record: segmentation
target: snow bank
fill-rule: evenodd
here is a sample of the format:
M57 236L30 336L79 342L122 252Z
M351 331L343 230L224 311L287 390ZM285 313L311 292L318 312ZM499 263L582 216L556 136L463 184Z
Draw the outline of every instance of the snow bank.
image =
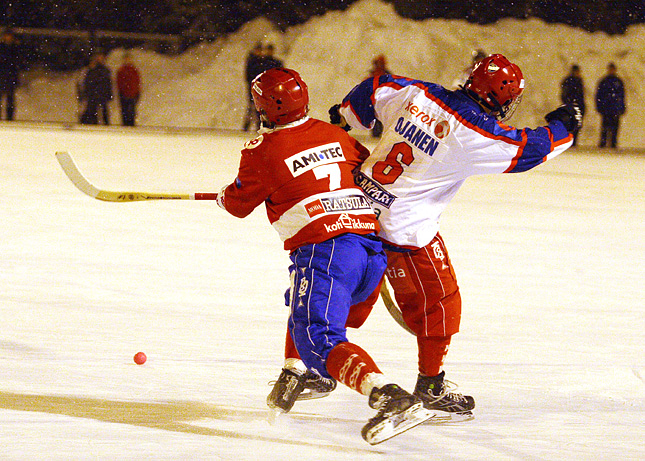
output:
M262 17L248 23L236 33L212 43L202 44L177 57L159 55L149 51L135 50L133 56L143 75L144 92L139 108L138 124L143 125L240 129L246 103L246 90L243 77L245 57L257 40L275 44L278 56L290 67L297 69L308 83L311 94L311 115L326 119L328 108L367 75L372 59L379 54L387 55L389 69L396 74L428 80L448 86L469 63L472 50L481 48L490 53L500 52L519 64L525 75L527 86L522 104L511 122L518 126L534 126L542 123L543 115L559 104L559 84L572 63L580 64L586 87L588 112L580 140L581 145L596 145L600 120L594 110L593 101L596 83L604 74L608 61L615 62L626 86L628 111L622 122L621 145L625 147L645 147L645 136L641 114L645 108L645 95L640 83L645 77L645 25L631 26L624 36L609 36L602 32L590 33L563 25L548 24L536 19L524 20L507 19L491 25L479 26L460 20L436 20L414 21L399 18L391 5L378 0L362 0L343 12L334 11L281 33ZM18 95L18 120L30 120L74 122L78 116L74 88L78 73L58 74L41 74L27 75ZM122 52L115 49L108 58L108 65L116 72ZM118 123L117 105L113 104L113 122Z

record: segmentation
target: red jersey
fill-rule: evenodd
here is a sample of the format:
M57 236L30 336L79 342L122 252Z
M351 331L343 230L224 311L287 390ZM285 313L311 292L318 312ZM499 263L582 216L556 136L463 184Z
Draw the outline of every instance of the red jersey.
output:
M318 243L344 233L368 234L378 232L377 221L369 202L360 188L355 185L352 171L368 157L369 151L343 130L326 122L306 117L298 121L266 132L244 145L238 175L234 182L223 189L218 199L219 205L233 215L241 218L247 216L261 203L265 203L268 218L284 242L284 248L290 251L306 244Z

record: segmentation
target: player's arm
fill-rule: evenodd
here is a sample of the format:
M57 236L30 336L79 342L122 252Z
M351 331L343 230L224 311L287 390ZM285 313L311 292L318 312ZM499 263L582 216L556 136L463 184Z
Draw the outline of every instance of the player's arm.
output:
M459 141L463 147L463 161L471 165L470 174L513 173L527 171L564 152L572 143L573 137L565 127L562 121L554 119L548 125L532 129L528 128L520 129L505 125L490 117L480 116L470 120L465 120L458 133Z
M388 74L366 79L352 89L344 99L338 110L340 115L351 128L371 129L377 119L385 123L384 106L390 107L390 111L395 111L399 106L396 101L403 105L407 96L406 89L411 86L428 87L428 83L404 77Z
M510 165L503 173L515 173L527 171L555 157L565 151L572 144L573 136L564 126L559 120L554 120L546 126L533 129L526 128L521 131L522 139L526 141L519 145L519 150L513 158Z
M582 113L576 105L566 104L559 107L545 116L548 125L534 130L528 129L521 130L526 138L526 143L514 158L507 172L512 173L526 171L562 153L571 145L574 132L581 128L582 120Z
M243 218L249 215L255 208L261 204L268 198L269 194L267 186L263 178L270 177L263 174L263 169L261 164L245 151L243 151L238 174L233 183L223 188L218 197L218 205L236 217Z
M352 89L344 99L338 108L340 119L337 120L345 122L351 127L356 128L369 129L374 125L376 118L373 102L374 102L374 93L379 84L379 77L375 77L366 79ZM332 116L332 123L334 123L333 117L330 109L330 116Z

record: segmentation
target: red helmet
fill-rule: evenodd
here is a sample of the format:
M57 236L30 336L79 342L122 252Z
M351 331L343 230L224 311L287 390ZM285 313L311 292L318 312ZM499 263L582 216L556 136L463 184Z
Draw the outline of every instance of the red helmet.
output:
M469 96L476 100L500 121L508 119L512 114L519 103L524 89L524 82L523 75L519 67L500 54L493 54L481 60L474 68L465 84L464 88Z
M307 86L296 71L285 68L272 68L255 77L252 84L252 94L255 106L264 121L278 125L283 125L300 119L307 115L309 98Z

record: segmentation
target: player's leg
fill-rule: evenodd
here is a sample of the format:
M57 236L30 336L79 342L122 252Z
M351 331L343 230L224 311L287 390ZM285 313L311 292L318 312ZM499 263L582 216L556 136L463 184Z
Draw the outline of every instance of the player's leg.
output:
M273 387L267 398L267 406L278 409L287 413L293 406L296 400L303 400L327 397L336 387L336 380L323 377L307 370L298 353L290 333L287 328L285 343L285 362L278 379L272 383ZM351 306L345 326L358 329L366 320L379 296L382 279L367 299ZM300 375L305 375L304 386L299 394L292 391L287 393L287 389L297 389L302 386L290 386L289 383L298 379Z
M379 443L421 423L433 415L424 409L421 399L404 390L385 376L379 369L368 353L357 345L329 333L339 328L334 322L340 322L342 317L334 315L335 306L347 306L337 310L342 316L343 336L350 305L365 300L380 284L386 261L379 242L350 234L337 238L329 260L323 257L321 261L332 279L327 288L324 283L318 283L318 289L313 277L310 283L303 284L312 292L303 296L303 289L297 291L297 299L292 302L292 332L295 343L309 370L320 371L319 363L325 366L325 373L367 397L370 406L378 412L364 427L362 433L364 439L372 444ZM308 355L310 350L316 351L316 339L321 337L314 331L321 326L315 324L316 312L325 312L325 319L333 319L325 330L323 354ZM308 332L304 343L298 312L303 312L303 305L307 306ZM302 282L292 286L293 297L296 292L293 288L303 286ZM320 291L316 294L316 290L321 288L327 293L327 300ZM308 273L298 269L297 274ZM319 270L318 279L323 271ZM318 302L319 308L313 307ZM309 348L309 341L314 346Z
M308 369L324 377L336 379L354 390L368 396L368 404L379 411L365 426L362 435L370 444L378 443L419 424L432 415L424 409L421 399L405 391L384 376L367 352L347 340L345 326L351 305L366 299L380 283L386 264L386 259L377 240L351 234L345 234L320 244L301 247L292 254L290 302L291 312L289 328L298 352Z
M388 251L388 279L393 289L397 303L402 312L405 323L416 333L419 355L419 373L415 394L422 398L427 408L459 413L468 412L474 408L474 401L472 397L451 392L444 378L443 363L449 347L452 335L458 332L461 315L461 299L454 271L442 238L438 234L430 244L423 248L411 251Z
M293 263L290 269L291 282L287 302L291 310L285 347L285 366L267 399L268 406L287 413L306 388L308 379L312 385L315 381L327 384L330 393L337 383L327 372L324 362L329 351L337 343L347 341L344 326L348 315L351 294L340 281L335 280L331 262L334 254L337 238L319 244L302 247L292 253L290 257ZM342 257L342 253L336 253L336 258Z

